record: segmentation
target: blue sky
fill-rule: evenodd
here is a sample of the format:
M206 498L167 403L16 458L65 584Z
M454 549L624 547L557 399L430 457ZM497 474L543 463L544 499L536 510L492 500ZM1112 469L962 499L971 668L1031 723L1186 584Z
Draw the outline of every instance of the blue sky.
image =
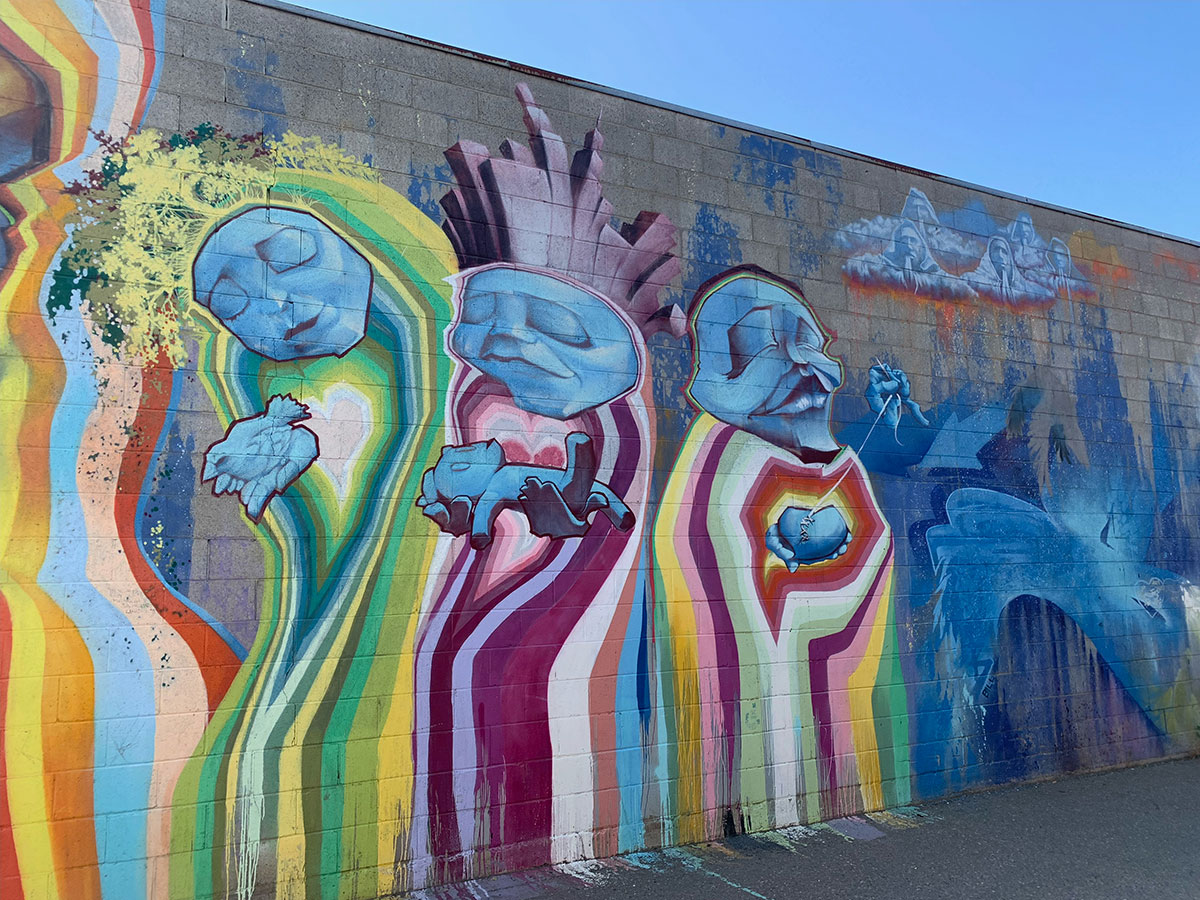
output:
M534 0L424 0L305 0L299 5L519 62L979 184L1200 241L1200 2L827 2L748 0L575 0L569 3Z

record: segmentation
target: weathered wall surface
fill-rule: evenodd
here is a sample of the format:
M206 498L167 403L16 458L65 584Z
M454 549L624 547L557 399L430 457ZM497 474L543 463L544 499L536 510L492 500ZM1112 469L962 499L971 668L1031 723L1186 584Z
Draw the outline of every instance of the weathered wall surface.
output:
M1196 346L1200 253L1196 246L427 46L241 1L10 0L0 10L0 460L0 895L7 898L375 897L444 880L882 809L967 788L1194 751L1200 743L1200 544Z

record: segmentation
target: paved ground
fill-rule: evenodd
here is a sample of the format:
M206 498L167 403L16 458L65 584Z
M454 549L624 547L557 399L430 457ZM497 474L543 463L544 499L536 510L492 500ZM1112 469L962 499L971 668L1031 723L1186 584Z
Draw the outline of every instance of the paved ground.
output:
M557 867L474 881L416 894L425 900L574 900L748 900L826 900L884 898L891 900L973 900L978 897L1011 900L1128 900L1132 898L1195 900L1200 897L1200 758L996 790L874 815L836 820L825 825L730 839L724 842Z

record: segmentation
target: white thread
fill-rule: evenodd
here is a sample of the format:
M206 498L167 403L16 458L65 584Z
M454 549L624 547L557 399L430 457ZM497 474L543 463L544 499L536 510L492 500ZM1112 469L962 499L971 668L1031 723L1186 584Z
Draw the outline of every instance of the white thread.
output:
M814 517L822 502L835 492L850 470L848 466L832 487L827 490L812 506L808 515L801 520L802 531L807 532L807 528L812 525ZM894 393L887 396L884 404L860 445L857 453L860 454L868 441L876 426L889 407L893 398L900 406L900 399L898 393Z

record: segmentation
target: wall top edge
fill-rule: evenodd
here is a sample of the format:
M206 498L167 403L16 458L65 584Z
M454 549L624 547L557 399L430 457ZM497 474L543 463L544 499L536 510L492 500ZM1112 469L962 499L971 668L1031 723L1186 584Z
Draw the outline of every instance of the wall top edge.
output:
M1199 248L1200 241L1088 212L1043 201L862 153L825 144L794 135L555 72L324 12L306 8L281 0L240 0L248 4L277 10L343 27L441 51L510 70L517 73L550 80L691 117L773 139L781 140L847 159L885 167L919 177L1051 211L1057 212Z

